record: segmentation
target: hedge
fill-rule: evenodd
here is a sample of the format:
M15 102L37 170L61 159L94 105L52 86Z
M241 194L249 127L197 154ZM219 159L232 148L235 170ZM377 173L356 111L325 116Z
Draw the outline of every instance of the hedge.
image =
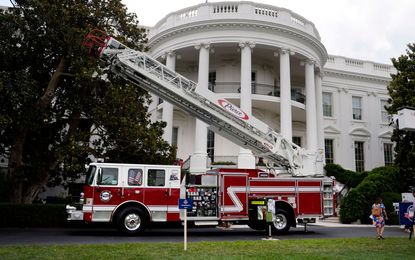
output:
M67 224L67 215L65 205L61 204L16 204L0 203L0 227L65 227Z
M350 191L347 196L341 200L340 219L342 223L350 223L359 220L363 223L370 223L369 215L371 211L371 207L377 197L382 197L387 210L388 216L393 216L393 206L391 200L397 200L395 202L400 202L400 195L396 191L400 191L399 174L399 168L392 166L382 167L373 169L362 182ZM393 198L385 197L387 196L391 196ZM397 218L392 218L393 220Z
M349 188L353 188L360 184L368 175L368 172L355 172L342 168L340 165L336 164L327 164L325 167L326 175L329 176L334 176L338 182L339 182L345 185Z

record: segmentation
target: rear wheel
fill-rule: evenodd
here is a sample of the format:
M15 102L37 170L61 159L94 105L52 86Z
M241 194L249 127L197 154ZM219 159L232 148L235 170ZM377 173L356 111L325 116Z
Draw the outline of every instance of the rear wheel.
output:
M143 232L146 226L147 222L147 220L144 213L141 209L132 207L128 207L128 208L123 209L118 216L117 222L117 226L120 231L128 235L135 235Z
M290 217L288 212L282 209L277 209L274 216L273 217L272 227L273 233L279 234L283 234L288 232L291 226L291 224Z

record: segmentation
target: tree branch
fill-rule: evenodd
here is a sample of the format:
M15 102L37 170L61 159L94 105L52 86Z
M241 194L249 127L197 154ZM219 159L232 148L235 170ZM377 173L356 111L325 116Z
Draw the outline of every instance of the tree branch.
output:
M59 63L56 68L56 69L51 78L44 94L36 104L36 105L41 111L45 109L50 103L54 97L54 93L57 87L60 77L63 73L65 65L65 59L63 58L62 57Z

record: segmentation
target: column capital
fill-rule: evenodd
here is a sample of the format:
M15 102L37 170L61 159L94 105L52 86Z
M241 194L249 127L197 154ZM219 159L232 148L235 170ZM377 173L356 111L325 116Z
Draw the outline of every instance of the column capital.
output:
M168 51L162 56L165 58L169 57L174 58L176 57L176 52L175 52L172 50Z
M176 54L173 50L169 50L169 51L163 53L161 56L162 59L166 59L168 56L173 57L177 56L176 55Z
M239 42L238 46L242 49L242 48L247 47L251 48L252 50L255 46L255 43L254 42L250 42L246 41L248 42Z
M295 52L291 50L288 48L281 48L279 49L274 52L274 56L283 55L288 54L292 56L295 55Z
M162 56L161 54L161 58L164 60L168 59L166 58L168 57L177 59L181 59L181 55L177 54L174 50L172 50L165 52Z
M200 49L204 48L208 50L210 49L210 42L206 43L200 43L195 45L194 47L196 50L200 50Z
M308 60L302 61L300 62L300 66L310 65L314 65L315 66L317 64L315 60L311 59L306 59Z
M316 70L315 73L315 75L320 77L320 79L323 79L325 75L324 71L320 70Z

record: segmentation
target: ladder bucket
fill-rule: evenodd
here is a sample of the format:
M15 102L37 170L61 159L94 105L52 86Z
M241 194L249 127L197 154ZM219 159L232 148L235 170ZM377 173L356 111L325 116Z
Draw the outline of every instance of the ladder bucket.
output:
M111 37L109 36L103 31L97 29L93 29L86 35L82 43L82 45L86 47L88 50L88 54L94 57L99 58L102 52L108 41Z

